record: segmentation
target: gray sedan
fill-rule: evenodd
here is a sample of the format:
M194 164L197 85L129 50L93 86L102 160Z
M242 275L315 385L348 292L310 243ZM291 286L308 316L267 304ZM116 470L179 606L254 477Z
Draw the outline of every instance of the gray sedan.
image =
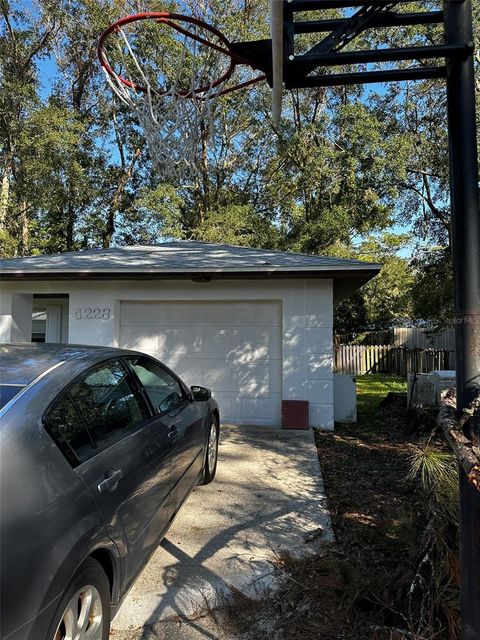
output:
M215 477L219 430L219 406L204 387L188 387L170 370L145 354L124 350L87 346L18 344L0 346L1 489L1 586L0 635L2 640L108 640L110 620L126 592L170 526L179 509L196 484L206 484Z

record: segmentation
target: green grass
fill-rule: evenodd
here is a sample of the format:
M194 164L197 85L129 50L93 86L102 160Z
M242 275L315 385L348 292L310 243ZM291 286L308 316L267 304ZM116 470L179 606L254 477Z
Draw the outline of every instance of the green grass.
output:
M356 377L357 393L357 405L360 422L368 421L374 417L378 410L380 403L389 392L407 392L407 384L402 378L394 376L387 376L383 374L371 374Z

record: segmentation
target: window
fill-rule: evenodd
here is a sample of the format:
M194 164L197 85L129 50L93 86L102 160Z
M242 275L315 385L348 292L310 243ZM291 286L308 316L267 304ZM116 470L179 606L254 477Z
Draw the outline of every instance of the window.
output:
M31 341L34 342L45 343L46 341L47 313L46 309L35 309L34 307L32 314L32 332Z
M155 410L161 413L170 412L183 402L184 396L181 386L175 378L161 367L151 360L145 359L138 359L129 361L143 386Z
M95 451L93 443L86 429L67 394L63 394L53 404L45 418L45 425L48 432L57 443L67 459L74 466L79 463L83 462L93 455Z
M129 373L120 362L110 362L88 373L84 379L70 387L69 395L82 418L97 450L102 450L120 440L134 430L141 421L149 417L148 411L141 399L131 388L127 379Z

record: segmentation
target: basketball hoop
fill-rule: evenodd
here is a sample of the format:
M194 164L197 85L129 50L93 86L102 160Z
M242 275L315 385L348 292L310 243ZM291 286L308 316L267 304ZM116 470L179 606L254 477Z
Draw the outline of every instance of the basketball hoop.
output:
M124 17L111 25L99 37L98 56L112 90L135 114L144 133L155 169L166 180L193 179L205 169L209 151L214 143L215 133L214 126L215 110L219 97L264 80L266 75L246 79L245 66L248 62L230 49L230 42L219 30L197 18L170 12L147 12ZM251 76L251 66L247 73Z

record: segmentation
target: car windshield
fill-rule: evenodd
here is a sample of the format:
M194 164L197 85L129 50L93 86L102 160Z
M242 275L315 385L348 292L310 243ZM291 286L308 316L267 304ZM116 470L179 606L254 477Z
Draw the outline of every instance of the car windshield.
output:
M26 385L4 384L0 384L0 409L5 405L21 391Z

